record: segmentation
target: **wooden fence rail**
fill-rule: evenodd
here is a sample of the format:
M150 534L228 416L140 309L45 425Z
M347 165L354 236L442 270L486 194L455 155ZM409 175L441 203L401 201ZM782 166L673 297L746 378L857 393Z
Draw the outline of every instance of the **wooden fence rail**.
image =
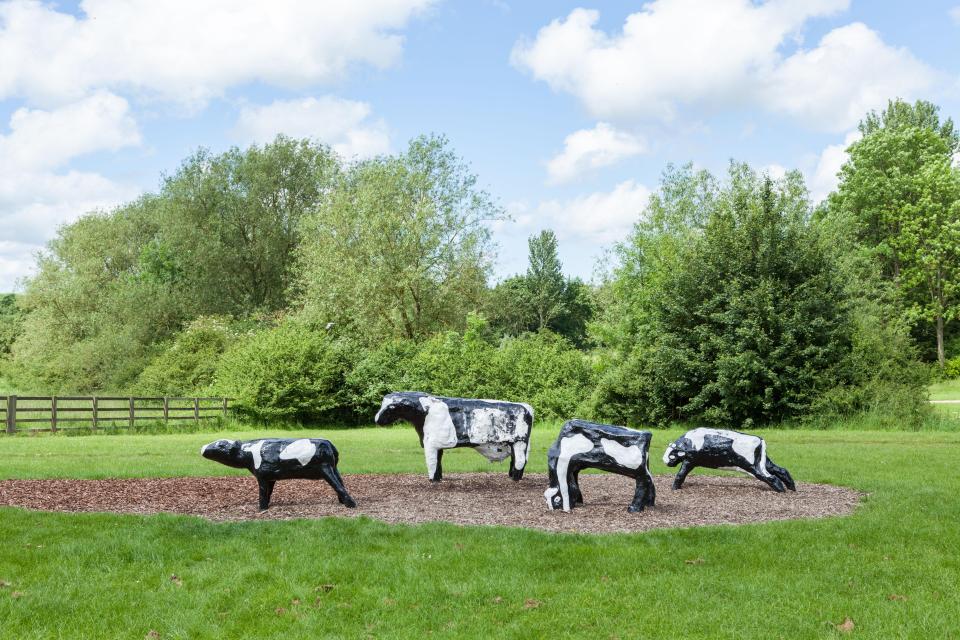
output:
M55 432L66 429L133 427L137 421L151 421L168 423L174 421L195 421L228 416L230 411L230 398L178 397L95 396L0 396L0 425L5 425L4 433L13 435L18 431L41 432ZM19 427L34 424L43 426Z

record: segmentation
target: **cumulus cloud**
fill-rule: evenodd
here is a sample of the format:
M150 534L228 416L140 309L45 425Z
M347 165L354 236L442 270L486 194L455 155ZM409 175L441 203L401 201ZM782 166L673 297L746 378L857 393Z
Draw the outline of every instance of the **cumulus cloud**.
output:
M112 151L140 144L141 136L125 99L108 93L98 93L79 101L50 111L23 108L13 112L9 122L9 133L0 135L0 228L4 229L0 242L0 291L12 289L16 278L26 275L32 266L32 253L39 250L57 227L88 211L111 206L135 196L137 191L92 172L62 169L74 158L100 151Z
M309 137L329 145L344 158L365 158L389 152L390 142L386 124L382 120L372 118L372 108L368 103L325 96L317 98L311 97L294 100L278 100L267 105L242 108L234 133L238 138L253 142L268 142L281 133L294 137Z
M960 5L958 5L953 7L949 10L949 14L951 18L955 24L960 25Z
M603 244L621 240L627 235L638 220L649 199L650 189L631 180L618 183L610 192L596 192L566 200L547 200L533 207L523 203L513 203L509 208L511 214L521 227L540 226L554 229L560 239L573 238Z
M861 138L860 131L852 131L846 135L842 143L827 146L821 153L812 174L808 180L808 184L812 201L818 203L825 199L838 185L838 173L849 157L847 150L849 146Z
M361 2L329 2L214 0L199 2L191 0L82 0L78 17L56 9L53 5L32 0L14 0L0 4L0 97L21 96L35 103L50 105L78 99L96 88L132 89L187 105L200 105L232 86L252 82L295 88L339 78L356 62L384 69L396 63L404 41L398 31L434 0L365 0Z
M555 184L568 182L588 171L614 164L623 159L645 152L646 145L643 139L631 133L619 130L607 123L601 121L592 129L581 129L565 137L563 151L548 162L547 167L550 183Z
M757 103L770 110L794 115L817 127L829 130L848 128L869 108L876 107L892 96L908 96L932 84L935 74L904 49L887 46L877 34L859 23L830 31L813 50L801 50L784 59L783 47L796 41L801 27L811 19L835 14L848 8L849 0L770 0L762 4L744 0L655 0L627 17L621 33L609 34L597 28L599 12L580 8L540 29L533 40L520 40L512 50L512 63L557 90L575 95L595 117L620 123L652 118L668 121L676 116L681 107L689 105L710 109Z
M837 131L849 128L872 109L884 105L889 98L914 95L933 84L936 74L904 48L896 48L885 44L877 33L860 22L831 30L824 36L816 48L798 52L786 59L771 75L768 86L762 91L764 100L770 109L792 115L812 126Z

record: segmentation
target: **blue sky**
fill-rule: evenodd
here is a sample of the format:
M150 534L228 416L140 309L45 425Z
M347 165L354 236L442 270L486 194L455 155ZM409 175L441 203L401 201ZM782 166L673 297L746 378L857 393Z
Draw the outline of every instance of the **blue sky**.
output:
M111 207L152 189L198 146L217 150L269 139L278 132L313 137L354 158L399 151L411 137L428 132L444 133L514 220L496 227L498 278L526 268L526 237L545 227L556 229L567 271L589 279L599 254L630 230L666 164L690 162L720 173L732 157L774 174L796 168L804 172L814 200L829 192L861 115L895 97L932 99L947 116L960 117L960 1L886 2L855 0L659 0L655 2L516 2L508 0L356 0L352 2L294 2L91 0L79 3L0 2L0 291L14 289L16 280L32 272L33 255L65 223L91 209Z

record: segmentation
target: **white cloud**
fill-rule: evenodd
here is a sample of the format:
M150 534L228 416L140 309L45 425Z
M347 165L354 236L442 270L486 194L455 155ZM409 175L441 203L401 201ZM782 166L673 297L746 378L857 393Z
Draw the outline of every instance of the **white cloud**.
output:
M592 129L583 129L572 133L565 138L563 151L548 162L547 168L550 182L556 184L570 181L587 171L611 165L623 159L645 152L646 145L643 139L633 134L619 130L604 122L600 122Z
M786 59L772 74L767 89L763 92L765 103L773 110L789 114L813 126L841 132L855 124L870 110L884 105L888 99L915 95L934 83L936 74L904 48L896 48L886 45L877 33L861 23L854 23L831 31L824 36L816 48L798 52Z
M954 23L960 25L960 5L957 5L949 10L949 14Z
M887 46L876 33L858 23L830 31L813 50L801 50L784 59L783 46L796 40L801 28L810 19L834 14L847 8L850 0L770 0L762 4L744 0L655 0L627 17L621 33L609 34L596 28L599 12L580 8L540 29L533 41L519 41L512 51L512 62L558 91L574 94L595 117L620 123L652 118L668 121L685 105L710 110L758 103L769 110L791 114L815 126L831 130L848 128L870 108L879 107L890 97L906 97L934 82L934 73L904 49Z
M845 136L843 143L827 146L821 153L812 174L808 179L808 184L812 201L818 203L825 199L829 193L836 189L838 182L838 173L848 158L847 148L861 138L860 131L852 131Z
M554 229L560 239L574 238L602 244L624 239L638 220L650 197L650 190L630 179L617 185L609 192L597 192L567 200L550 200L542 202L533 208L523 203L512 203L510 213L521 227L540 226Z
M0 5L0 99L18 95L45 105L78 99L96 88L128 88L187 105L200 105L230 87L254 81L295 88L339 78L356 62L384 69L396 63L404 41L398 32L413 16L427 8L434 0L365 0L361 2L323 2L236 0L167 0L82 0L80 18L35 0L13 0Z
M0 135L0 230L0 291L13 289L14 279L28 274L32 265L32 253L41 248L58 226L88 211L111 206L136 196L137 190L118 184L96 173L72 170L58 170L74 158L99 151L112 151L140 144L140 134L125 99L106 93L96 94L53 111L18 109L10 118L8 135Z
M98 92L82 100L51 111L22 108L14 112L10 118L8 135L0 135L0 170L7 173L59 167L71 159L87 153L104 150L114 151L124 147L138 145L141 139L137 124L131 114L126 99L106 92Z
M389 152L390 147L389 134L383 120L371 118L372 110L370 104L328 96L317 98L312 97L295 100L278 100L268 105L242 108L234 134L245 141L268 142L280 133L293 137L309 137L327 144L345 158L365 158Z

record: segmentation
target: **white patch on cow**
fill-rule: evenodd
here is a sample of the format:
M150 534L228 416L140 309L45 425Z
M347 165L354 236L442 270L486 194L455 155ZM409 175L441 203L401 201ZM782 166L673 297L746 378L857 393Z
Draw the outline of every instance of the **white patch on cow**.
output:
M502 444L491 443L487 444L478 445L475 450L492 462L500 462L510 456L511 452L511 446L507 444Z
M253 456L254 466L255 470L260 468L262 462L261 451L263 445L263 441L256 441L254 442L245 444L242 446L242 450L250 452Z
M558 494L560 488L552 487L547 489L544 493L544 497L547 503L548 508L553 509L552 499Z
M557 462L557 475L562 501L563 509L566 513L570 511L570 503L567 479L567 471L570 461L575 455L587 452L593 449L593 443L583 434L578 433L571 436L566 437L561 440L559 450L559 454Z
M381 415L389 406L395 402L397 396L391 395L385 396L379 409L375 416L374 420L375 424L379 419Z
M674 450L675 446L672 442L667 447L665 451L663 456L663 460L664 464L669 464L670 460L670 453Z
M513 444L514 464L514 468L518 470L524 469L527 457L527 451L529 447L529 442L525 441L518 441Z
M285 460L297 459L302 466L306 466L313 457L317 449L316 445L310 439L298 439L284 448L279 455L279 459Z
M644 458L643 453L638 445L625 446L614 440L601 438L600 443L605 453L616 461L621 466L632 469L637 469L643 464Z
M435 474L437 463L437 450L452 448L457 445L457 436L454 424L450 415L449 406L444 402L432 397L424 397L419 400L422 406L427 412L424 423L424 434L423 443L428 471L428 476L432 479Z

